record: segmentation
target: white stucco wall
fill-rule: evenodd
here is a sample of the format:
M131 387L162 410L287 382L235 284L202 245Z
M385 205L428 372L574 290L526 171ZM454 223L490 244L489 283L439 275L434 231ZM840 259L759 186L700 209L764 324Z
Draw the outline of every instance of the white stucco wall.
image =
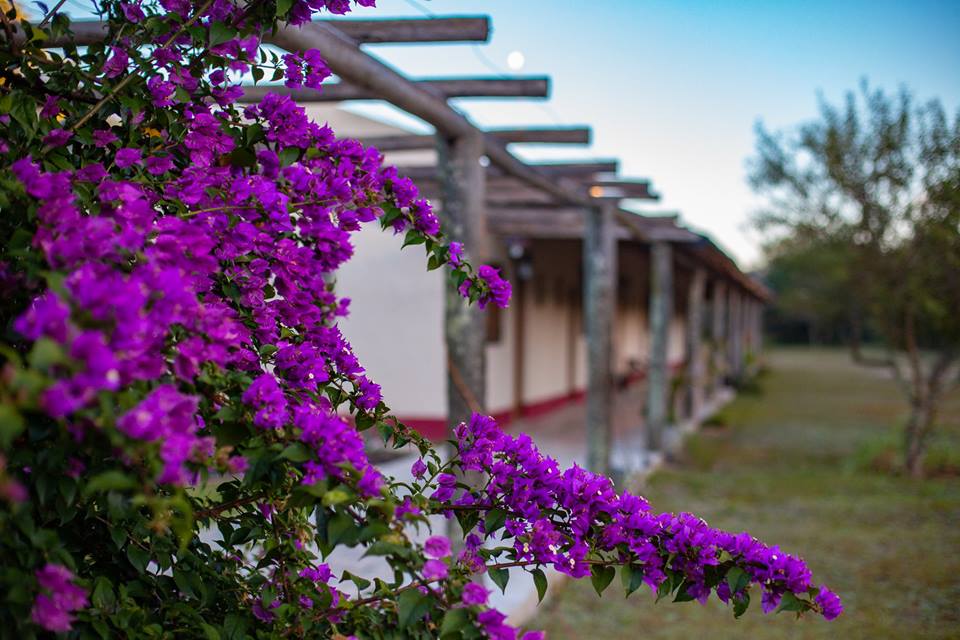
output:
M514 327L516 308L515 301L508 308L500 311L500 340L495 343L488 343L486 350L486 408L491 413L497 413L511 409L513 405L513 352L515 337ZM504 273L505 277L512 280L512 274Z
M405 417L439 417L445 415L446 397L445 350L443 339L443 270L428 272L422 246L412 246L400 251L403 236L381 231L375 224L355 234L355 255L337 274L337 292L351 298L351 315L341 322L341 328L371 378L381 385L384 398L395 414Z

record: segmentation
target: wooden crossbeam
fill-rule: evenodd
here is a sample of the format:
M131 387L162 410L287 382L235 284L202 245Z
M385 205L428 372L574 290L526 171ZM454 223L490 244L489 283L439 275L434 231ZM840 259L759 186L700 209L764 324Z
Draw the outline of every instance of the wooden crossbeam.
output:
M591 140L591 128L584 126L574 126L572 127L527 128L491 129L487 133L506 143L566 144L589 144Z
M366 146L373 146L382 152L403 151L428 150L436 148L436 136L429 134L422 135L412 134L406 135L393 135L377 136L361 138L360 141Z
M566 127L546 128L538 127L533 128L498 129L488 130L487 134L506 144L512 143L535 144L589 144L591 137L591 129L587 127ZM407 134L402 135L373 136L361 140L365 145L373 146L382 151L406 151L432 149L436 147L436 138L432 135Z
M490 20L488 16L462 16L458 17L392 19L343 19L314 21L329 24L359 44L421 43L440 42L487 42L490 34ZM107 33L106 22L85 20L70 23L74 37L58 37L44 41L43 46L50 48L62 47L69 43L84 47L101 42Z
M358 43L363 44L417 43L444 42L487 42L490 34L490 18L486 16L457 16L451 17L390 19L338 19L325 21Z
M617 172L619 162L615 160L598 160L596 161L570 162L534 163L528 165L547 175L556 177L589 178L596 174ZM430 165L425 166L416 166L398 167L398 172L402 175L416 181L430 181L436 179L438 172L437 167ZM490 167L487 171L487 178L493 178L510 177L497 167ZM376 147L382 151L383 147Z
M636 199L659 200L659 194L654 194L650 189L650 181L604 180L591 182L588 191L589 195L596 199L620 199L629 198Z
M440 97L446 98L463 97L512 97L545 98L549 96L549 77L490 78L451 78L414 80L413 83ZM286 95L301 103L336 102L351 100L380 100L384 97L348 82L324 84L321 91L306 88L291 89L284 86L266 85L244 86L244 96L239 100L243 102L257 102L268 93Z
M590 160L592 161L569 162L534 163L533 166L549 175L575 177L591 177L596 174L613 173L617 172L619 168L619 161L615 160Z

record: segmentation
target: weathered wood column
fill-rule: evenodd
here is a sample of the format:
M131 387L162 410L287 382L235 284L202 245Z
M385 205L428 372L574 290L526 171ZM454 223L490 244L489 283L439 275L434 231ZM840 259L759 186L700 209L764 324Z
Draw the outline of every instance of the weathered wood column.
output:
M763 301L758 299L754 301L753 306L754 311L753 316L753 330L754 342L753 351L758 367L760 357L763 350L764 334L764 305Z
M647 395L645 425L648 450L659 451L663 449L665 432L669 414L669 400L670 378L668 351L673 305L673 269L672 248L667 241L659 240L653 242L651 249L651 280L649 310L650 350L647 380Z
M585 210L586 224L583 247L584 295L584 317L587 346L587 394L586 405L587 465L589 470L599 473L607 473L609 469L610 447L612 428L613 383L612 360L612 329L616 299L615 291L616 249L614 216L616 208L616 200L601 200L597 206Z
M713 346L711 356L714 373L711 392L715 394L723 385L723 380L727 362L725 333L727 312L727 288L724 282L718 280L714 282L711 304L712 308L711 337Z
M686 388L685 397L685 408L688 417L696 419L700 412L703 404L705 387L705 365L703 357L703 348L704 297L706 285L706 270L698 267L693 272L688 289L685 347Z
M478 132L453 138L437 135L438 166L443 204L441 216L444 230L450 240L461 242L468 256L476 262L488 257L489 249L485 225L485 181L484 170L480 163L484 147L482 136ZM447 353L447 415L448 433L461 422L468 420L472 411L483 411L485 402L485 327L483 312L475 305L469 305L448 279L446 287L444 324Z
M743 357L743 325L742 321L743 301L742 295L737 289L730 287L728 294L728 327L729 369L729 377L734 381L738 381L742 377Z

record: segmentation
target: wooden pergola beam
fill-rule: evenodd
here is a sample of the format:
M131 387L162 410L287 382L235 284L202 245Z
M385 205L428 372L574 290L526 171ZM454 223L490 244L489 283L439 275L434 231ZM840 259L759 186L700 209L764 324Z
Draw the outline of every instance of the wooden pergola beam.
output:
M550 176L581 177L589 177L599 173L614 173L618 168L618 160L599 160L595 161L572 162L532 163L530 166ZM416 181L431 181L437 179L440 169L434 166L398 166L397 169L400 175L405 176ZM486 175L491 178L510 178L504 172L496 167L489 167ZM376 147L382 151L381 147Z
M635 199L658 200L660 196L651 191L649 181L607 180L595 180L590 183L588 192L591 197L599 199Z
M359 44L427 43L448 42L488 42L490 33L490 18L486 16L457 16L453 17L386 19L350 19L316 20L335 28ZM49 39L42 44L49 48L61 47L69 43L79 46L87 46L101 42L107 33L106 22L85 20L71 23L71 28L74 33L72 38L62 37Z
M592 135L591 127L581 126L572 126L570 127L530 128L515 128L495 129L487 130L488 134L506 143L541 144L590 144Z
M454 16L452 17L384 19L336 19L324 21L342 32L355 41L361 44L427 43L452 42L488 42L490 33L490 18L486 16Z
M410 80L415 84L441 98L469 97L478 98L497 98L510 97L545 98L549 96L549 78L541 76L533 77L498 78L451 78ZM277 85L244 85L244 96L239 99L241 103L257 102L269 93L289 96L299 103L337 102L351 100L383 100L382 95L349 82L323 84L321 91L307 88L295 89Z
M486 134L507 144L513 143L562 144L589 144L591 136L591 131L589 127L570 127L542 128L497 129L486 131ZM407 151L429 149L433 149L435 145L435 139L433 135L406 134L408 135L391 135L367 137L361 140L365 145L373 146L382 151Z

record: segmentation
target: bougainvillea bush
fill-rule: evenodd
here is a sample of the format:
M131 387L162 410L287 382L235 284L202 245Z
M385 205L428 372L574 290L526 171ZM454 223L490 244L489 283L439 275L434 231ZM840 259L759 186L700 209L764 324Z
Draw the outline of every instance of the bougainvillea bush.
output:
M165 0L128 3L104 0L95 9L108 26L102 44L49 48L45 43L70 37L70 21L53 7L29 24L13 10L3 16L0 89L1 358L0 391L0 636L22 638L62 631L78 637L258 637L516 637L477 578L485 572L502 587L509 567L523 567L542 593L545 567L592 580L601 592L618 573L628 594L646 584L661 598L704 601L713 592L740 614L759 593L763 610L811 611L833 619L842 609L835 594L814 585L804 562L747 535L716 531L691 514L656 514L641 497L616 493L610 481L578 467L562 470L525 436L513 437L479 414L458 428L449 460L392 416L336 326L349 304L335 293L333 274L351 255L351 233L374 223L425 249L428 269L445 268L463 295L478 304L507 305L510 288L491 267L471 268L457 244L443 241L438 220L411 182L382 164L381 154L314 122L291 100L273 93L245 109L236 105L244 79L317 87L330 74L316 50L282 55L261 46L261 39L282 21L294 28L322 11L341 15L351 8L347 0ZM411 483L395 482L370 465L361 432L368 430L388 446L419 449ZM393 570L388 580L333 572L325 562L350 546L384 559ZM413 536L435 513L459 519L466 539L454 546L442 535Z

